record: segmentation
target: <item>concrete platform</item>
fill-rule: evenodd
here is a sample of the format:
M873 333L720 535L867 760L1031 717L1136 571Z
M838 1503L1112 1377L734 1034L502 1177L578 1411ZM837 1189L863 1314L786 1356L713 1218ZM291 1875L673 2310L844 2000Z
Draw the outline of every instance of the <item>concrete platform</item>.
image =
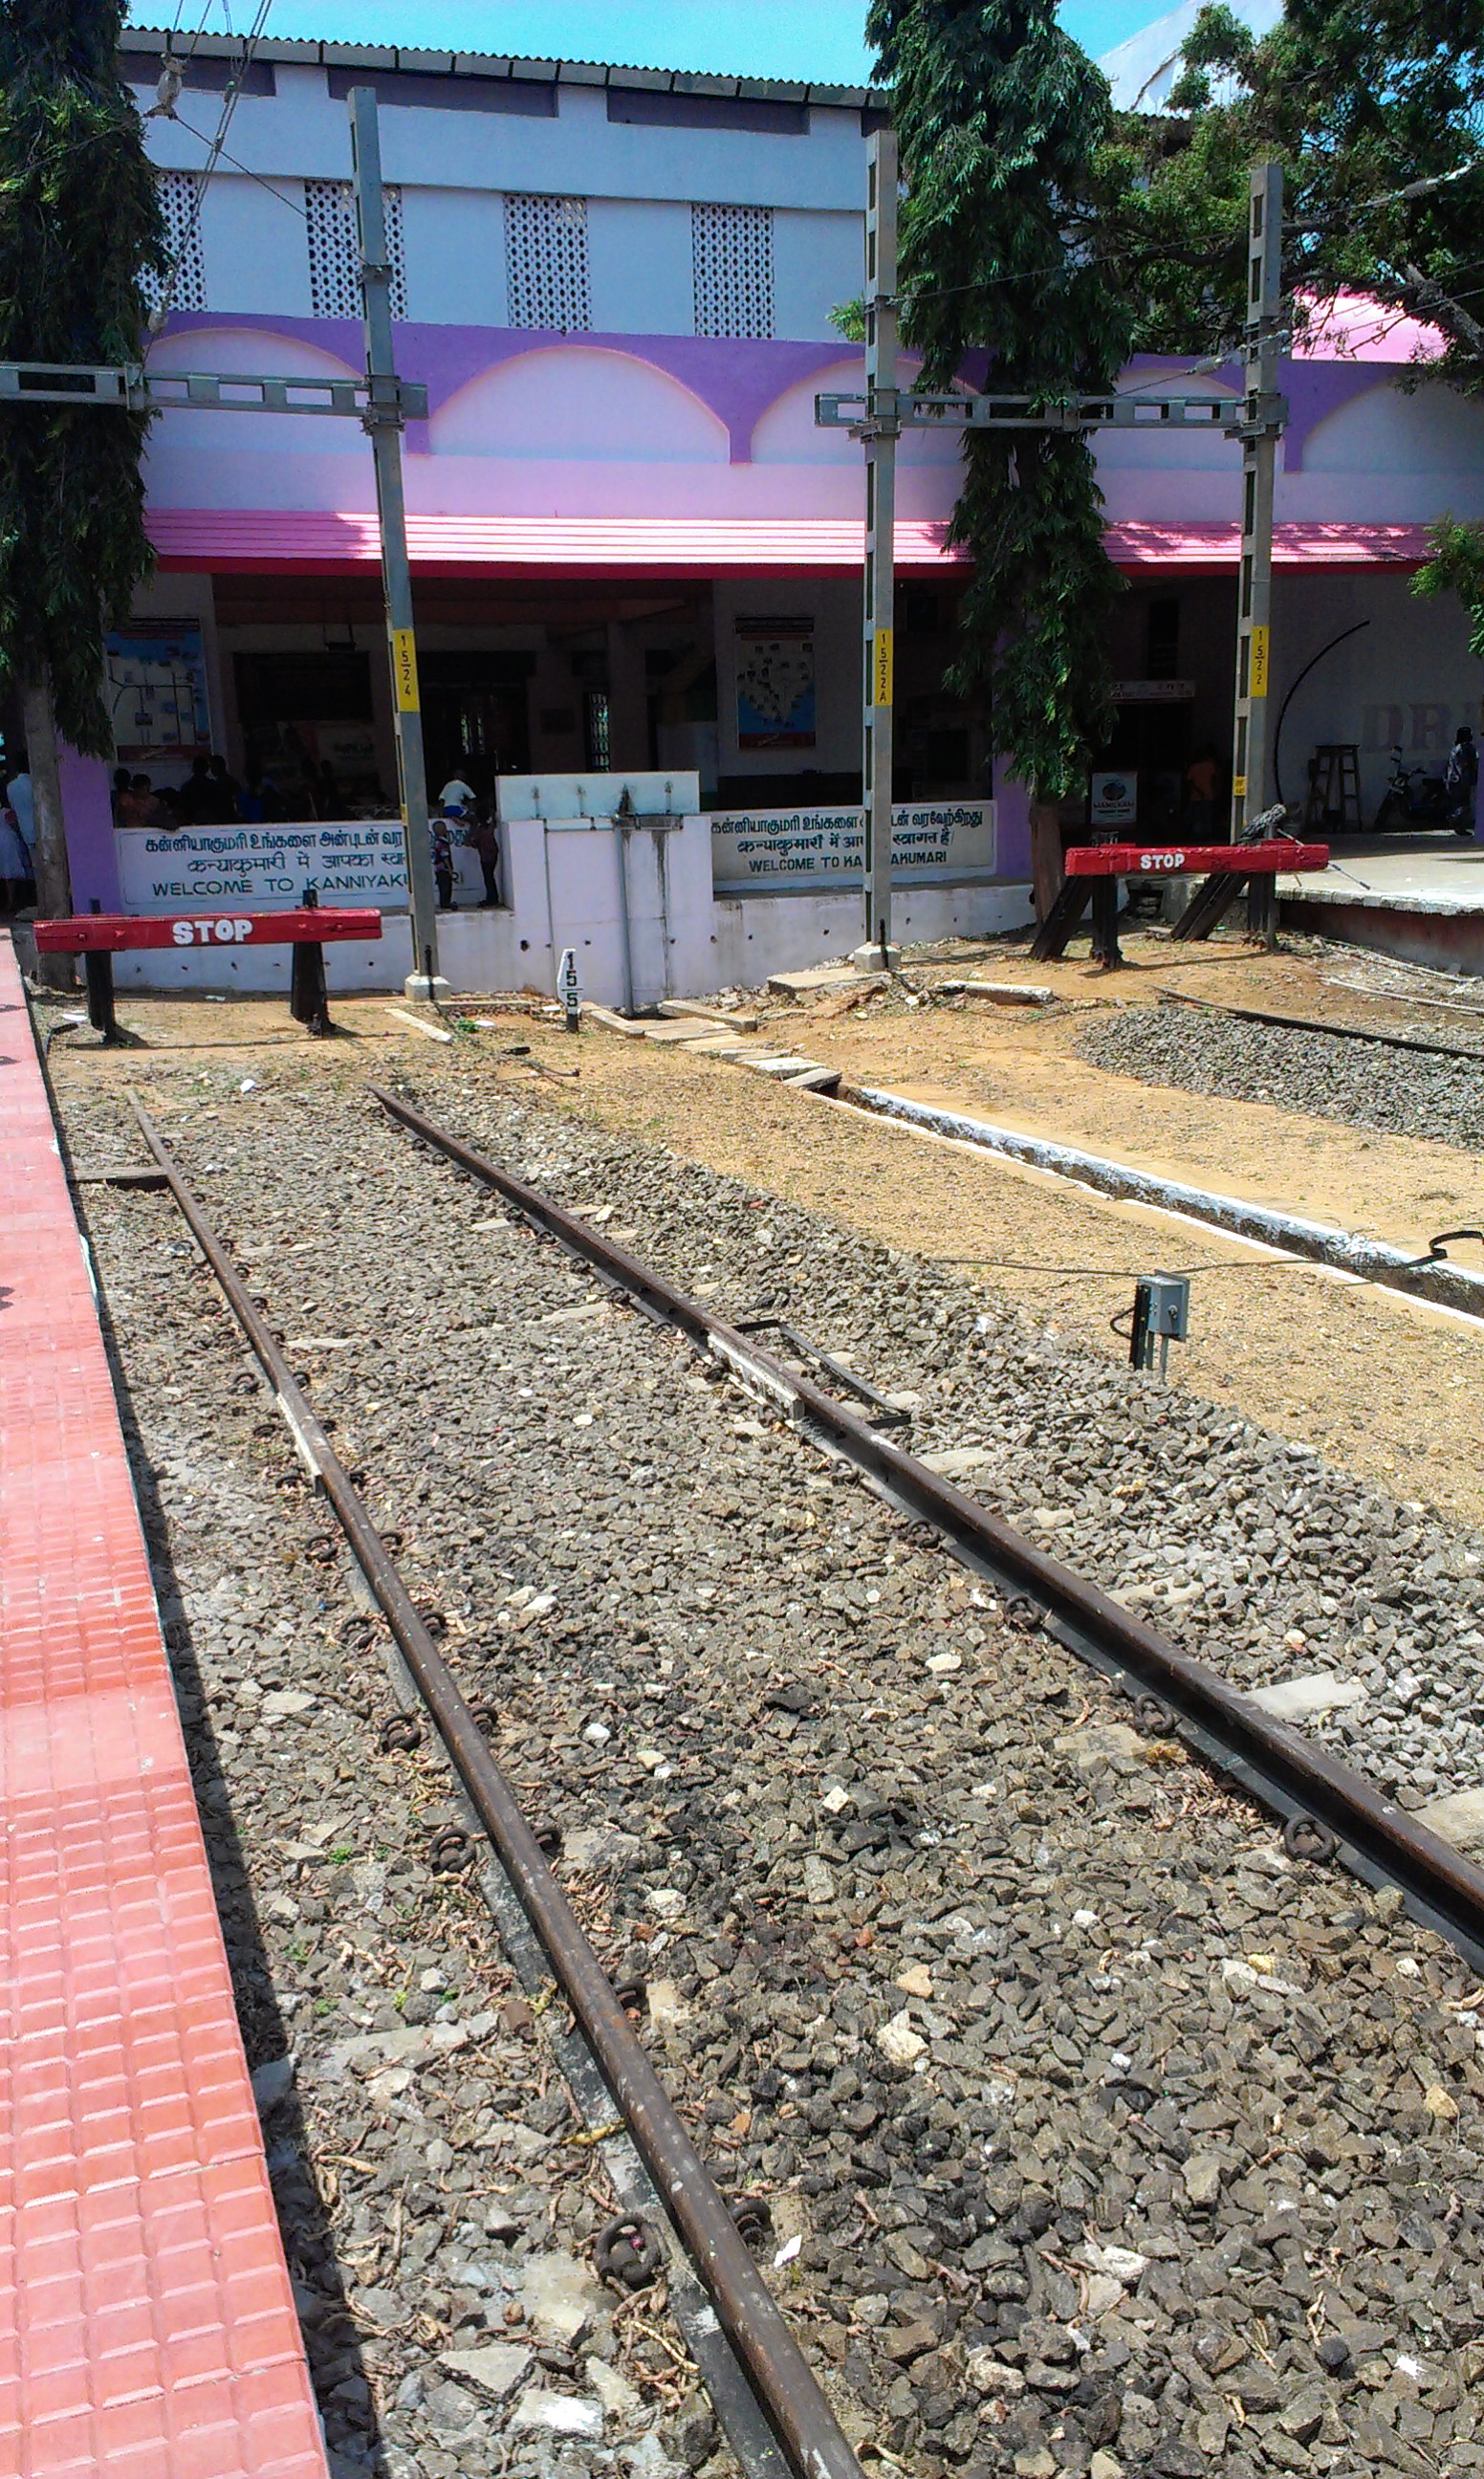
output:
M1353 836L1334 842L1330 869L1321 873L1297 873L1278 880L1282 924L1289 929L1336 940L1440 970L1469 976L1484 975L1484 843L1435 831L1428 833Z
M210 1875L100 1324L10 939L0 937L0 1106L10 1176L0 1199L0 2472L82 2479L326 2479L326 2463L269 2181Z

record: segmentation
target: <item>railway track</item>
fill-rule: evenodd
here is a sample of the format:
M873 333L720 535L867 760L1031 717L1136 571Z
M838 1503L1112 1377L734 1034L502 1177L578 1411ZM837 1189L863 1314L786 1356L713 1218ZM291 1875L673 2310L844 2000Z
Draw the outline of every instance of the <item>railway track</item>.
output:
M373 1086L374 1097L392 1120L486 1188L584 1262L626 1301L675 1329L827 1453L843 1459L904 1514L927 1523L957 1560L1014 1598L1027 1596L1049 1633L1126 1695L1147 1727L1185 1735L1209 1760L1283 1820L1287 1844L1307 1856L1336 1857L1369 1882L1394 1884L1417 1915L1454 1944L1475 1970L1484 1970L1484 1872L1294 1729L1272 1720L1210 1669L1194 1661L1085 1578L1051 1557L796 1367L768 1350L755 1335L729 1325L587 1224L480 1155L396 1093Z
M1075 1651L1118 1691L1123 1710L1153 1725L1158 1735L1150 1741L1157 1776L1163 1749L1164 1763L1183 1766L1193 1750L1206 1764L1218 1766L1221 1777L1240 1788L1244 1798L1255 1795L1269 1802L1278 1813L1298 1823L1287 1856L1280 1853L1274 1864L1281 1874L1272 1880L1294 1892L1310 1880L1322 1881L1310 1863L1324 1851L1326 1834L1336 1835L1342 1857L1370 1881L1402 1891L1414 1911L1435 1925L1477 1966L1481 1949L1480 1927L1484 1914L1479 1903L1484 1884L1475 1871L1442 1845L1436 1845L1376 1793L1373 1786L1336 1764L1323 1751L1299 1739L1295 1733L1271 1725L1221 1682L1201 1672L1200 1666L1080 1579L982 1506L965 1495L879 1430L792 1361L780 1358L757 1337L721 1319L704 1302L687 1294L607 1238L599 1225L557 1205L528 1183L515 1179L499 1164L481 1160L398 1095L381 1094L378 1102L419 1144L433 1148L451 1167L498 1196L523 1222L550 1235L598 1279L594 1303L606 1301L617 1315L616 1334L633 1333L642 1359L646 1326L655 1329L649 1350L662 1347L660 1326L684 1339L686 1344L702 1356L702 1364L714 1377L735 1380L762 1402L772 1419L786 1425L768 1434L798 1441L794 1453L809 1460L821 1449L837 1470L845 1468L868 1480L880 1497L914 1527L908 1538L918 1546L910 1552L913 1565L920 1568L933 1554L927 1546L929 1528L934 1542L949 1547L959 1565L992 1590L986 1608L1003 1610L1011 1626L1009 1642L1023 1647L1019 1667L1051 1679L1064 1650ZM1077 2375L1064 2358L1039 2359L1016 2352L1013 2337L1008 2333L1004 2342L991 2345L988 2334L977 2346L981 2360L994 2347L993 2366L982 2370L987 2390L985 2394L1004 2430L1007 2452L1015 2441L1014 2423L1023 2414L1011 2406L1022 2396L1043 2408L1062 2404L1062 2416L1081 2420L1085 2442L1092 2437L1101 2421L1108 2441L1116 2436L1116 2421L1110 2431L1107 2378L1096 2374L1101 2344L1094 2344L1090 2355L1079 2354L1077 2344L1066 2342ZM434 1689L434 1710L442 1729L446 1724L452 1727L455 1746L462 1748L461 1768L467 1787L490 1787L483 1769L495 1770L489 1755L463 1744L463 1731L457 1703L450 1704L438 1673L449 1674L435 1644L419 1642L417 1607L412 1610L414 1624L409 1624L397 1594L412 1607L410 1593L398 1581L373 1538L351 1530L349 1534L358 1561L407 1656L409 1643L416 1657L408 1666ZM934 1906L931 1887L935 1874L938 1886L937 1906L940 1917L951 1923L948 1953L930 1974L934 1982L951 1976L950 1957L982 1932L951 1926L959 1916L953 1905L969 1898L955 1895L955 1852L961 1847L950 1837L939 1865L934 1847L939 1832L924 1835L913 1822L905 1825L888 1817L881 1828L892 1850L903 1847L898 1837L905 1831L908 1841L915 1846L912 1857L898 1864L907 1870L912 1885L911 1903L930 1916ZM282 1408L287 1407L301 1457L321 1480L330 1468L325 1460L329 1448L321 1428L318 1429L300 1390L295 1390L292 1368L283 1349L267 1334L254 1334L249 1317L261 1328L263 1321L240 1279L233 1277L243 1300L232 1297L232 1307L269 1375ZM1009 2241L1000 2236L992 2243L987 2273L982 2263L971 2275L956 2268L963 2262L960 2255L948 2250L949 2273L934 2277L941 2297L959 2298L965 2278L972 2289L982 2289L985 2279L1020 2283L1026 2276L1009 2266L996 2266L993 2248L1007 2245L1034 2251L1039 2240L1030 2223L1038 2218L1042 2206L1034 2202L1004 2211L997 2227L1016 2233ZM902 2004L894 2072L906 2080L909 2091L913 2072L927 2066L931 2079L925 2089L931 2090L939 2078L938 2049L942 2034L934 2032L931 2003L918 2030L908 2022L908 2004ZM1078 2280L1087 2283L1087 2272L1078 2273L1072 2284L1070 2299L1065 2294L1065 2277L1049 2270L1043 2275L1032 2268L1029 2305L1034 2318L1044 2320L1050 2295L1059 2336L1076 2326ZM1037 1857L1049 1830L1043 1817L1025 1823L1025 1796L1019 1798L1020 1819L1008 1828L1002 1864L1034 1878L1038 1864L1043 1872L1050 1862ZM1126 2088L1126 2073L1153 2071L1136 2056L1132 2061L1125 2056L1123 2065L1108 2068L1104 2080L1106 2089L1120 2094L1115 2104L1120 2114L1132 2105L1136 2118L1152 2105L1156 2093L1148 2084ZM542 1891L542 1878L507 1819L504 1829L515 1861L515 1878L526 1897L534 1887ZM1143 2406L1149 2398L1133 2387L1125 2387L1128 2449L1139 2452L1138 2439L1150 2415ZM828 2052L834 2036L832 2028L813 2043L792 2043L797 2054L788 2063L785 2083L808 2089L810 2077L800 2061L809 2047ZM1003 2144L986 2138L985 2155L1016 2162L1016 2193L1032 2194L1022 2163L1030 2159L1021 2137L1018 2151L1013 2137L1008 2153ZM1269 1977L1282 1981L1282 1973L1266 1973L1257 1967L1265 1960L1260 1953L1256 1964L1245 1963L1239 1953L1233 1966L1239 1977L1228 1984L1238 1989ZM1071 2221L1107 2232L1109 2222L1087 2217L1087 2206L1072 2201L1060 2206L1061 2223ZM872 1828L883 1811L871 1809L858 1796L853 1801L839 1800L841 1813L862 1815L862 1829ZM1267 2402L1256 2376L1249 2386L1252 2420L1262 2421L1277 2406ZM916 2239L907 2251L914 2266L908 2279L920 2285L932 2262ZM934 2352L921 2341L914 2341L915 2360L903 2343L902 2365L919 2364L925 2368L933 2363ZM1086 2243L1110 2263L1122 2262L1117 2245L1093 2235ZM899 2404L883 2423L891 2450L900 2450L903 2440L896 2432L903 2415ZM1061 1757L1053 1770L1060 1780L1075 1779L1081 1755ZM1096 1981L1101 1975L1094 1967L1096 1932L1091 1928L1066 1929L1068 1937L1094 1940L1094 1955L1084 1967ZM1181 2185L1180 2212L1210 2209L1188 2202L1197 2191L1193 2171L1188 2187ZM1108 2286L1118 2288L1117 2272L1092 2268L1090 2281L1104 2286L1096 2294L1102 2296ZM582 1314L579 1298L545 1312L550 1317L572 1317ZM464 1211L452 1192L447 1206L433 1209L448 1217L450 1231L454 1217L462 1223ZM786 2434L786 2421L775 2404L767 2415L773 2435ZM168 1163L178 1203L185 1203L184 1184L177 1164ZM1007 2057L1015 2057L1017 2073L1029 2062L1014 2038L1008 2043ZM1172 2077L1162 2067L1157 2080L1173 2090L1181 2087L1179 2071ZM1074 2243L1070 2231L1063 2227L1053 2233L1063 2251ZM157 1134L151 1137L156 1159L164 1165L167 1153ZM1017 2293L1001 2286L997 2294L1011 2302L1001 2313L1008 2319ZM992 1802L986 1812L980 1802L974 1812L991 1826L995 1815ZM626 1303L639 1312L646 1324L637 1326L624 1312ZM798 2469L799 2440L796 2435L790 2441L789 2458ZM946 2129L934 2136L925 2117L925 2139L941 2144ZM1049 1683L1036 1692L1062 1698L1065 1692ZM1043 2295L1036 2288L1039 2280L1062 2285ZM1359 1953L1367 1941L1358 1930L1348 1931ZM1070 1894L1056 1901L1059 1912L1070 1912ZM1092 2385L1093 2399L1075 2398L1078 2383L1084 2392ZM1069 2024L1055 2034L1064 2045L1073 2028ZM1023 1904L1015 1915L1022 1928L1029 1927ZM874 2312L877 2294L873 2290L862 2303ZM1032 1794L1032 1805L1044 1804L1044 1791ZM1141 1698L1156 1697L1159 1709L1140 1704ZM1076 2180L1062 2183L1068 2197L1075 2192ZM1055 2113L1055 2102L1046 2101L1048 2126ZM1056 2338L1045 2346L1061 2350L1064 2341ZM801 1677L808 1674L810 1664L801 1658ZM1016 1637L1012 1629L1017 1625L1035 1630ZM204 1222L199 1205L192 1205L197 1224ZM852 2108L867 2106L847 2100L838 2105ZM1031 2217L1023 2231L1015 2212ZM868 2334L879 2329L869 2319L864 2327ZM810 2124L819 2103L809 2103ZM910 1989L906 1994L914 2007L918 2001ZM356 1521L370 1522L362 1507ZM872 2179L882 2178L880 2164L872 2170ZM831 1865L839 1876L842 1864L832 1859ZM1336 1917L1332 1901L1325 1911L1328 1917ZM927 2395L930 2404L941 2398L939 2392ZM750 2372L755 2377L758 2369L755 2356ZM998 1769L1003 1759L994 1755L989 1760ZM1170 2415L1172 2419L1183 2405L1174 2404ZM908 2383L905 2374L896 2379L898 2387ZM1127 2001L1113 1998L1114 2010ZM261 1341L268 1345L267 1356L258 1348ZM889 2324L885 2329L887 2339L895 2338ZM1213 2410L1202 2414L1209 2419L1217 2415ZM865 2150L870 2151L870 2138L862 2137ZM1069 1718L1076 1720L1074 1698ZM931 2151L928 2160L942 2157L935 2151ZM909 2116L901 2120L904 2127L912 2122ZM1009 2103L999 2103L998 2107L1009 2111ZM973 1828L983 1836L985 1825ZM1189 1776L1182 1771L1178 1777L1183 1782ZM1086 1915L1089 1921L1095 1915L1089 1908ZM1072 2463L1065 2466L1081 2467L1087 2465ZM435 1668L427 1661L431 1649ZM447 1422L446 1409L438 1417ZM931 1976L917 1967L921 1978ZM862 2225L869 2232L869 2216ZM908 2138L914 2147L919 2138ZM1072 1805L1081 1803L1079 1793Z
M1484 1049L1431 1041L1420 1037L1389 1033L1381 1030L1303 1017L1215 1001L1159 985L1157 991L1161 1006L1189 1008L1215 1016L1287 1030L1369 1043L1377 1047L1476 1064L1484 1063Z
M553 1830L539 1840L492 1755L486 1738L359 1495L269 1329L148 1113L135 1104L141 1134L268 1380L307 1475L325 1495L492 1849L605 2084L730 2348L730 2361L719 2362L705 2321L691 2313L685 2322L730 2440L747 2468L765 2474L778 2466L765 2440L770 2428L797 2479L862 2479L860 2467L752 2258L730 2209L711 2179L549 1863ZM647 2272L655 2238L639 2214L619 2215L606 2238L607 2257L619 2273ZM444 1865L463 1856L456 1844L444 1844Z

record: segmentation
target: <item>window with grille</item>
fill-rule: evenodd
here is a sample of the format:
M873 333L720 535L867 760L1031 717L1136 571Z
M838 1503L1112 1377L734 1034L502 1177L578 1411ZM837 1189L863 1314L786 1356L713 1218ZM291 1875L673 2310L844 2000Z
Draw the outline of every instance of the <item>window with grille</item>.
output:
M692 209L695 333L700 337L771 339L774 330L773 219L771 209L697 203Z
M144 296L152 311L162 306L178 311L204 311L207 306L199 226L199 180L188 171L162 171L155 174L164 228L166 270L164 276L148 272L141 280Z
M360 274L360 245L353 190L345 183L311 179L304 184L312 310L317 317L360 318L364 312ZM408 316L402 243L400 188L388 186L383 189L388 252L392 269L391 306L393 318L402 319Z
M566 331L591 328L586 200L579 197L506 194L505 217L509 322L513 327Z

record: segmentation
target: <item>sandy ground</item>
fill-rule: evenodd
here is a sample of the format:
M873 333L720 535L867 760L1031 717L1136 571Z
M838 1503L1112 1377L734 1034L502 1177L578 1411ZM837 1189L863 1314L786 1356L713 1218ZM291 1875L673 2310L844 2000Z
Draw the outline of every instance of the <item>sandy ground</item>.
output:
M461 1006L459 1042L499 1081L832 1214L885 1242L962 1265L970 1278L1020 1302L1045 1332L1120 1357L1126 1348L1108 1321L1128 1307L1137 1271L1192 1271L1191 1337L1171 1365L1176 1381L1322 1450L1331 1463L1484 1527L1478 1401L1484 1384L1484 1328L1310 1266L1275 1263L1228 1239L850 1112L715 1061L590 1028L577 1041L516 1009L473 1002ZM1054 986L1061 1004L1049 1010L1007 1009L961 998L907 1010L898 999L756 1002L763 1023L857 1082L881 1084L1196 1182L1257 1197L1420 1249L1438 1229L1484 1214L1484 1167L1476 1158L1429 1141L1395 1139L1263 1107L1156 1090L1090 1067L1073 1047L1088 1008L1156 1003L1160 984L1239 1004L1465 1041L1479 1039L1484 1021L1411 1013L1332 986L1333 955L1259 956L1221 945L1193 956L1156 939L1126 938L1127 971L1093 974L1085 958L1047 967L992 946L908 963L915 982L965 975ZM336 1001L339 1039L312 1043L291 1027L282 1002L129 999L119 1013L141 1046L105 1054L87 1030L56 1039L51 1060L63 1105L74 1081L104 1077L136 1085L147 1101L152 1061L240 1057L243 1076L360 1082L435 1053L382 999Z

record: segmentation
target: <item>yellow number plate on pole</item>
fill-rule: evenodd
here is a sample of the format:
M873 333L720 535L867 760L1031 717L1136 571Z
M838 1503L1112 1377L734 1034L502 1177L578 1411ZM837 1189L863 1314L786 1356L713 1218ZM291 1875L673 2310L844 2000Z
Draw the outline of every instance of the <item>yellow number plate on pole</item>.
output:
M893 701L893 630L879 629L874 632L872 677L872 704L879 707L891 707Z
M408 626L392 630L394 678L397 709L400 712L416 712L420 710L421 703L414 630Z
M1254 699L1266 698L1268 692L1269 627L1266 626L1254 626L1251 632L1249 667L1249 696Z

